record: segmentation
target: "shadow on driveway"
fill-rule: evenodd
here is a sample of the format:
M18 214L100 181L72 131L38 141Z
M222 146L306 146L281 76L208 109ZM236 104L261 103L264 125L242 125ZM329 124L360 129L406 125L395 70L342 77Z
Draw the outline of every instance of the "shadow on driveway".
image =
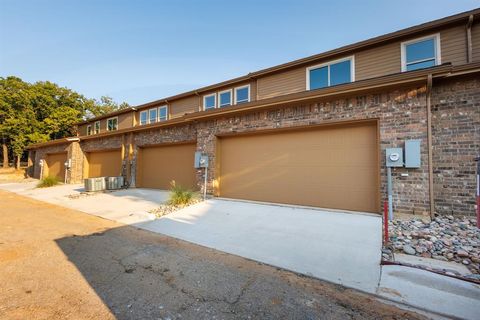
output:
M160 318L181 319L211 319L215 318L228 319L316 319L320 318L337 319L353 318L358 319L380 318L385 319L406 316L405 312L375 301L369 297L351 290L317 280L304 277L245 259L132 227L125 226L83 236L69 236L55 240L58 246L79 271L93 289L118 319L156 319Z

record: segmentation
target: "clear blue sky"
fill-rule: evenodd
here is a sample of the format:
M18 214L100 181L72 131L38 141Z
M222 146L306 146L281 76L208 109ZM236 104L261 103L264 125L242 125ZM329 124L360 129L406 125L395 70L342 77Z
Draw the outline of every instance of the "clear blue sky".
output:
M463 0L381 1L307 1L259 0L217 1L91 0L10 0L0 0L0 76L16 75L27 81L49 80L70 88L92 98L109 95L119 102L124 101L136 105L206 85L222 81L254 71L314 54L396 30L479 7L480 1Z

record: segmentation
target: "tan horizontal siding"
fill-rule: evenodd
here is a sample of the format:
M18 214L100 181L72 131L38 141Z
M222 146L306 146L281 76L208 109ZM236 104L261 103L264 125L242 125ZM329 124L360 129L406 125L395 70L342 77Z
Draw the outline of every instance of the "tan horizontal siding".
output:
M133 126L133 112L131 112L127 113L118 115L118 129L122 129L129 128ZM107 123L105 119L105 131L106 129L106 123Z
M362 80L400 72L401 70L401 51L400 42L394 42L385 45L358 52L355 55L355 81Z
M129 113L119 114L121 115L110 117L113 118L118 117L118 130L123 129L125 129L133 127L133 119L134 113L132 112L127 112ZM92 135L94 131L94 125L96 121L91 121L91 122L84 124L78 126L78 132L80 136L84 136L87 135L87 126L91 124L92 131ZM100 133L106 132L107 130L107 120L111 118L100 119Z
M250 92L251 98L250 96L250 101L254 101L257 100L257 80L252 80L254 81L250 82Z
M81 136L83 136L87 134L87 128L88 124L82 124L84 125L79 125L78 128L78 134ZM93 126L92 124L92 128L93 130Z
M445 63L449 62L455 65L463 64L467 62L466 57L467 53L466 50L466 36L465 25L461 25L453 27L440 31L441 47L441 62Z
M262 77L258 79L258 99L264 99L282 95L304 91L306 90L306 74L305 67L301 67L292 69L279 73Z
M480 23L477 23L472 26L472 62L480 61Z
M190 113L195 112L199 110L199 97L195 95L192 96L175 100L170 103L169 104L169 108L170 118L176 118L182 116L187 113Z

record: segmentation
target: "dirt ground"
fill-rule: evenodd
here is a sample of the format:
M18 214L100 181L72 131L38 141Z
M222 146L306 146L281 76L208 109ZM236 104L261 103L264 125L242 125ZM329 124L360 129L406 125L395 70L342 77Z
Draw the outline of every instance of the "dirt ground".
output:
M348 289L261 264L238 257L113 222L72 210L48 204L6 192L0 190L0 319L366 319L419 319L423 317L379 302L371 297Z

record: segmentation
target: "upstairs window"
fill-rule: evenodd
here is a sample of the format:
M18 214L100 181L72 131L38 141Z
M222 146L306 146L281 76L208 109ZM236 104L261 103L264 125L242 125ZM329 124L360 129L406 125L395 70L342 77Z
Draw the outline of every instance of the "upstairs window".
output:
M307 90L311 90L321 88L342 84L352 82L354 81L354 57L349 57L344 59L334 61L324 64L314 66L307 68Z
M96 134L100 133L100 121L96 121L94 124L94 134Z
M208 110L211 109L216 108L216 95L214 92L213 94L207 95L204 96L204 110Z
M227 90L220 92L219 93L219 107L223 107L232 105L232 90L230 89L231 90Z
M140 125L144 125L147 124L148 118L147 111L141 111L140 114Z
M237 104L246 103L250 101L250 85L248 85L244 86L235 88L235 104Z
M92 133L92 127L93 126L89 125L87 127L87 133L86 131L87 135L91 135Z
M166 106L162 106L158 108L159 117L159 121L164 121L168 120L168 107Z
M107 119L107 131L114 131L118 129L118 117L113 117L115 118L111 118Z
M432 67L441 64L440 59L440 38L439 34L437 34L401 43L402 65L402 71L408 71Z
M152 108L154 109L149 109L148 114L149 112L149 123L151 124L156 122L157 120L157 108Z

